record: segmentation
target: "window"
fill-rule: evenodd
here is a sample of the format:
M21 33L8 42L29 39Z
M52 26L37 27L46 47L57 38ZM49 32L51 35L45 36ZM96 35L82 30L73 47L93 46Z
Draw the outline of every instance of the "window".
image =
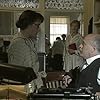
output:
M66 16L51 16L50 19L50 42L52 46L53 43L56 39L56 37L61 37L62 34L67 34L68 30L68 24L69 18Z

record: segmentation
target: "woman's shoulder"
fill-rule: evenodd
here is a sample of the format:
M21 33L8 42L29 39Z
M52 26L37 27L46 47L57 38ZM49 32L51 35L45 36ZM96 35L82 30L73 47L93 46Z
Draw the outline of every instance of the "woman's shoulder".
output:
M9 45L16 46L21 46L21 47L25 45L25 39L21 37L17 36L13 36L15 37L11 40L11 44Z
M13 37L12 42L22 42L26 40L27 39L20 34L22 33L16 33Z

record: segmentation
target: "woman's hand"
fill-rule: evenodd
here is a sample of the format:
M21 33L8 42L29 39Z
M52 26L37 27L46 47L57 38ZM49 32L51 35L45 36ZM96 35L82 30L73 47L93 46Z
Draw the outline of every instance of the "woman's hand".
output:
M68 50L69 54L72 54L70 55L75 54L75 52L77 49L76 45L77 44L73 43L68 46Z

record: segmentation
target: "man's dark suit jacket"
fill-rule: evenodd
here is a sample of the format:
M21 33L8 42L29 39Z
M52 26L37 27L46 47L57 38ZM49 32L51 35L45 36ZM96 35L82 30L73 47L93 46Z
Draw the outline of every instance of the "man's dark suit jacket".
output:
M99 58L95 60L89 65L89 66L80 72L79 69L76 68L76 69L70 71L71 75L73 80L69 86L70 87L78 88L81 87L86 87L90 86L93 87L93 92L97 92L98 90L100 93L100 84L99 86L97 80L98 76L98 72L100 67L100 58Z

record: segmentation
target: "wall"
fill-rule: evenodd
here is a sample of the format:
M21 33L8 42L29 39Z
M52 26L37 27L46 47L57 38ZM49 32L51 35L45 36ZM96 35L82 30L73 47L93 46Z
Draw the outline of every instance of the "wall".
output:
M31 10L35 10L41 13L45 18L44 22L41 27L41 36L42 36L40 40L42 40L42 42L40 42L42 46L40 47L39 45L40 49L38 50L43 51L44 51L45 48L42 47L45 47L44 35L47 34L49 34L46 36L49 36L50 31L48 30L50 30L49 27L50 27L49 24L49 20L50 16L63 16L61 15L66 16L70 16L70 18L71 20L76 19L78 18L79 14L79 12L69 12L65 10L59 10L61 9L56 10L58 9L53 10L55 9L47 10L49 9L45 10L44 5L44 1L46 0L39 0L40 2L40 7L41 8L37 9L32 8ZM87 34L88 30L89 19L93 16L93 7L94 9L93 4L93 0L84 0L84 10L83 17L84 29L84 33ZM22 11L27 9L9 9L11 8L7 9L9 8L4 8L4 12L7 10L8 11L14 12L14 14L18 11ZM14 23L11 23L15 25L16 19L15 21L16 18L14 18ZM8 24L9 24L8 27L5 28L11 27L10 26L9 21ZM3 9L3 8L0 8L1 12ZM15 26L14 27L14 33L15 31Z
M9 35L11 32L11 19L12 13L10 12L5 12L7 13L3 12L0 12L0 35Z
M47 35L48 37L49 35L50 31L49 27L50 28L49 24L50 26L50 16L66 16L70 18L71 19L69 20L78 19L79 16L81 12L71 12L65 11L61 11L57 10L59 11L46 11L45 14L45 32ZM69 22L68 24L70 24L70 20ZM82 13L83 13L83 12L82 11Z
M88 26L90 18L93 17L93 7L94 9L93 2L95 0L84 0L84 18L83 16L84 20L83 18L84 24L84 33L87 34L88 34Z

